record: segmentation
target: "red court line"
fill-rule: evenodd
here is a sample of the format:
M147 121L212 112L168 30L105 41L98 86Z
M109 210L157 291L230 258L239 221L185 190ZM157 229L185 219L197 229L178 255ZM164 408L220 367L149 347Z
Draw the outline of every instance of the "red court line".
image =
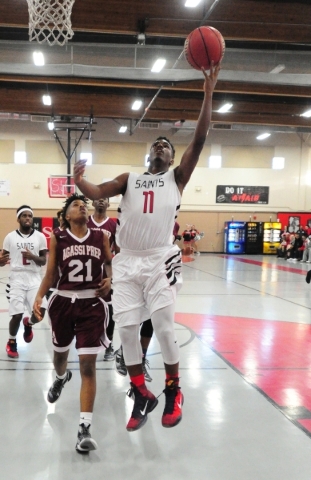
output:
M311 325L300 324L280 321L272 321L228 316L178 313L175 318L177 322L190 328L214 351L239 372L244 379L259 389L278 406L282 409L287 406L289 409L302 407L311 413ZM298 426L311 433L311 421L302 421L304 416L292 419L289 414L287 416Z
M306 275L307 271L299 269L286 266L278 265L273 264L265 262L249 259L244 258L240 258L228 255L217 255L223 258L230 259L234 261L251 264L255 265L262 266L275 270L286 271L299 274L302 275Z

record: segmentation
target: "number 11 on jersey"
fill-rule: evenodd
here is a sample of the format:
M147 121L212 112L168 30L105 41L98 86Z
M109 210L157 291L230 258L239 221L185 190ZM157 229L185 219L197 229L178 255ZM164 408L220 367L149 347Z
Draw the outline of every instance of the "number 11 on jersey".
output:
M146 191L142 192L145 198L144 200L144 204L143 213L153 213L154 199L154 192L152 191Z

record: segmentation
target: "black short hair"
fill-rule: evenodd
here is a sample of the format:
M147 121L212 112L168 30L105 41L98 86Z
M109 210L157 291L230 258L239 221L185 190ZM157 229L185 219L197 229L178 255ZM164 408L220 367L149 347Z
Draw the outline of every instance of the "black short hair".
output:
M164 140L168 142L171 147L173 153L172 158L176 157L175 156L175 149L173 145L169 139L167 137L163 136L159 136L155 141L162 140ZM155 143L154 141L153 143Z
M67 210L73 201L78 200L82 200L87 206L88 200L84 195L80 195L76 193L74 193L68 197L64 203L65 204L61 212L63 212L61 214L63 221L65 224L66 228L70 228L70 225L69 222L65 219Z
M17 219L18 217L19 219L21 214L18 214L18 212L22 209L26 208L30 210L31 212L32 210L32 208L28 205L23 205L19 207L19 209L18 207L16 211L17 215Z

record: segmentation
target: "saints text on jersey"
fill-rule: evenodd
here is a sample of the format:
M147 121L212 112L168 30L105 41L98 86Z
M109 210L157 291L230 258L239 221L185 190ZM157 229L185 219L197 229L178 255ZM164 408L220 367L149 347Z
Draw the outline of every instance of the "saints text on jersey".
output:
M18 250L25 249L27 248L29 250L33 250L34 248L34 244L29 242L25 242L21 243L17 242L16 245Z
M157 179L150 180L152 179L145 180L137 179L135 188L146 188L163 187L164 185L164 180L161 178L157 178Z

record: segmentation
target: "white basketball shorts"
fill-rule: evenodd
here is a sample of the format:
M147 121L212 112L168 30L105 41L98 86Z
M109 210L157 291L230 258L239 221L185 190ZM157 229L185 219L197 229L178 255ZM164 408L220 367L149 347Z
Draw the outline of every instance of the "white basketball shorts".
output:
M152 313L162 308L175 302L177 292L182 284L181 265L181 251L177 245L171 245L173 246L138 252L130 250L121 249L121 252L113 258L112 263L113 277L112 284L113 296L112 294L113 317L120 327L133 324L138 324L151 317Z

